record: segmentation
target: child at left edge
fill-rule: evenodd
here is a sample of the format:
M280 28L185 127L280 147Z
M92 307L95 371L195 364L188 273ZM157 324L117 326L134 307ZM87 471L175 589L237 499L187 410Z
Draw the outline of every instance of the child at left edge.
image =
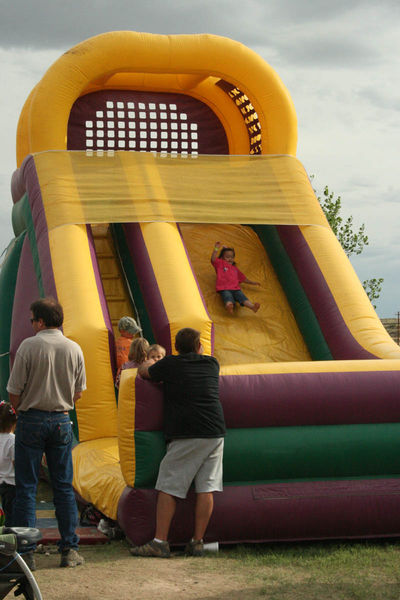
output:
M3 510L5 514L5 527L14 526L13 520L15 497L15 480L14 457L15 437L14 432L16 427L17 417L14 409L9 402L1 401L0 404L0 493Z
M242 291L240 287L240 283L246 283L252 285L260 286L259 282L249 280L237 267L235 261L235 252L233 248L223 246L220 241L216 241L211 257L211 262L216 272L216 291L220 294L226 310L232 315L236 301L241 305L245 306L256 313L260 309L260 304L251 302Z

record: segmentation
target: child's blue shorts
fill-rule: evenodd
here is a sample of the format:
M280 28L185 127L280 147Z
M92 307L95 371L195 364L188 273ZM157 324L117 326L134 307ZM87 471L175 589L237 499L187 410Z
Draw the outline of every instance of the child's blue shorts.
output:
M234 304L237 302L241 305L243 306L244 302L249 299L245 296L245 294L240 290L220 290L218 293L220 294L224 304L226 304L230 302Z

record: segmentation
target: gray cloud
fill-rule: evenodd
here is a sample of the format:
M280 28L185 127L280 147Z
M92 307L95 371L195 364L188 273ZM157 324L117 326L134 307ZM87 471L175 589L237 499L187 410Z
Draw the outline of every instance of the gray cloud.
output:
M216 3L207 0L201 4L178 0L167 2L163 0L150 0L146 2L131 0L120 0L113 2L106 0L71 0L67 3L62 0L37 0L30 2L23 0L13 0L13 2L2 2L0 24L0 37L2 46L29 46L37 48L59 48L68 47L89 37L106 31L127 30L143 31L166 34L204 32L216 33L217 28L221 31L221 23L227 22L222 28L227 35L230 30L241 28L234 23L241 23L241 13L243 6L237 1L230 2L226 0Z
M347 69L355 67L359 67L372 66L380 63L380 58L378 52L368 44L362 40L349 39L344 36L338 36L333 39L326 38L318 33L317 35L311 35L305 39L297 39L297 40L280 44L279 48L281 57L293 65L307 65L307 68L318 68L322 67L326 68Z
M272 3L274 15L282 21L284 20L289 23L302 23L307 22L311 24L319 23L323 26L327 21L345 17L347 15L353 15L354 21L358 21L362 12L377 9L377 4L375 0L353 0L350 2L347 0L337 0L333 2L330 0L307 0L307 2L299 2L295 0L279 0L281 1ZM398 11L399 8L397 0L382 0L379 4L380 9L389 12Z
M370 86L363 88L359 90L358 95L361 98L366 99L369 103L378 108L381 109L400 111L400 97L397 86L393 86L390 92L387 90L382 91L376 87Z
M396 0L382 0L378 7L370 0L354 0L350 3L346 0L309 0L303 3L296 0L248 0L245 4L240 0L203 0L197 3L180 0L148 0L144 2L140 0L68 0L37 0L30 2L23 0L0 0L0 44L4 47L67 48L89 37L106 31L131 30L170 34L207 32L231 37L246 44L273 46L282 52L284 57L293 60L300 55L301 59L319 63L326 61L329 66L336 54L338 60L351 58L368 60L372 58L371 51L367 51L360 32L360 41L346 39L346 33L338 38L343 26L343 19L347 19L350 26L356 27L365 13L368 22L371 10L378 11L379 18L388 19L393 12L400 10ZM306 39L299 38L297 29L305 24L310 24ZM335 23L340 23L336 31Z

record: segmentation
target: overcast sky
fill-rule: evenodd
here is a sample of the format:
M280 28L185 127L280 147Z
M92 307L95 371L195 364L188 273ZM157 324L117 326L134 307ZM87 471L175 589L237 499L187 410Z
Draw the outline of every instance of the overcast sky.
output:
M400 149L400 0L327 0L198 0L78 0L0 0L0 253L12 238L10 179L15 166L15 140L17 123L22 106L31 90L52 63L66 50L93 35L114 30L131 30L166 34L213 33L240 41L257 52L276 70L291 94L297 112L299 131L298 156L309 174L315 174L314 187L321 191L325 185L342 197L343 216L353 215L356 226L364 222L370 245L352 262L361 280L374 277L385 277L382 298L376 303L379 317L395 316L400 309L400 195L399 170Z

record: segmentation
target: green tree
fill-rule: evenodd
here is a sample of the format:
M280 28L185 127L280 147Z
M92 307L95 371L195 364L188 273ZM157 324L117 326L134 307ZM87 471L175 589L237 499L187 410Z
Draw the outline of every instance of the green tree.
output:
M322 196L317 196L318 200L325 215L333 231L348 257L354 254L357 255L361 254L365 246L369 245L368 237L365 232L365 224L360 225L357 231L354 227L353 216L346 218L341 215L342 203L341 196L335 197L334 193L329 190L328 186L325 186ZM377 307L373 302L379 298L382 290L383 278L372 278L362 282L363 287L367 294L375 309Z
M376 306L373 301L378 299L382 290L382 286L384 279L382 278L372 278L362 282L363 287L375 309L376 309Z

